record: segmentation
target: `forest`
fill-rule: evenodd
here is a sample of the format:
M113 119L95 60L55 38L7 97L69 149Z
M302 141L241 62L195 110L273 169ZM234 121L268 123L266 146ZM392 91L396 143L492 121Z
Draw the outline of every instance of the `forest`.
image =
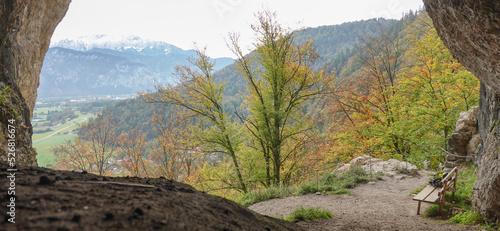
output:
M330 172L339 164L363 154L385 159L392 158L408 161L421 168L424 161L430 161L430 168L435 169L445 160L442 151L447 149L447 140L454 128L460 112L465 111L478 104L479 81L456 61L439 38L426 12L409 12L400 20L375 19L300 30L283 27L277 20L274 13L265 11L257 14L256 23L251 27L258 35L253 52L246 56L238 42L238 34L229 34L229 49L238 57L233 64L217 72L212 71L215 64L205 55L205 48L196 48L198 56L190 58L191 65L175 67L179 82L169 85L157 85L155 90L143 92L139 98L122 101L108 106L88 123L83 124L75 141L52 148L57 157L53 168L84 171L105 175L148 177L163 177L187 183L200 190L240 201L252 192L262 189L300 185L318 174Z

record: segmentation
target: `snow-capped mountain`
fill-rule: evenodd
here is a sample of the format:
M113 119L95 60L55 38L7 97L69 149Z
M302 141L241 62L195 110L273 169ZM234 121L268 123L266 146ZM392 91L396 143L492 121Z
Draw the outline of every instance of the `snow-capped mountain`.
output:
M155 41L147 39L143 39L137 36L127 35L129 36L96 35L93 35L91 36L83 36L73 40L71 39L66 39L52 42L50 47L60 47L80 51L88 51L96 48L113 50L118 51L138 53L146 51L154 51L158 55L163 54L168 55L174 48L174 52L182 52L181 49L162 41Z
M95 35L71 40L67 39L53 42L46 55L40 76L40 86L38 90L39 97L49 97L124 94L135 93L153 88L154 83L166 83L173 82L176 78L174 74L176 65L188 65L188 57L197 55L194 50L183 50L166 42L148 40L135 36L121 36ZM234 61L230 58L215 58L216 65L215 70L221 69Z

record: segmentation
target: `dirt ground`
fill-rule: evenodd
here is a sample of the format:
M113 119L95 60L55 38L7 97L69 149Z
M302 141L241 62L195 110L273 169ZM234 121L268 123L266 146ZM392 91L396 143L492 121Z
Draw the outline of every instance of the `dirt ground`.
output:
M8 172L6 162L0 162L0 219L0 231L7 230L65 231L72 230L118 230L122 231L135 230L216 230L220 231L257 230L303 230L295 224L257 214L241 206L234 202L197 191L190 186L162 178L151 179L126 177L122 178L101 177L91 174L63 171L57 171L35 167L17 167L13 186L9 177L12 172ZM7 220L13 217L7 213L12 199L14 199L15 225ZM9 195L10 191L15 191L15 198Z
M401 175L392 177L384 176L384 180L358 186L352 190L352 195L319 195L311 194L302 196L279 199L275 199L255 204L249 207L251 209L261 214L278 217L287 217L291 211L300 206L321 208L331 211L334 215L334 219L323 220L312 222L298 222L297 224L307 230L414 230L451 230L455 231L466 230L478 230L478 226L461 226L457 224L448 224L441 220L432 219L423 217L416 214L417 206L417 202L412 200L412 196L408 194L416 188L427 185L428 176L424 172L420 172L419 176L414 177L404 175L404 178L400 179ZM422 203L421 212L422 212L431 205L426 203Z
M0 161L0 219L0 231L7 230L142 230L216 230L226 231L249 230L428 230L477 230L477 226L461 226L424 218L416 215L417 202L413 201L408 192L427 183L427 176L413 177L407 176L400 180L398 176L385 178L385 180L358 186L352 190L353 195L309 195L272 200L252 205L249 210L231 201L200 192L189 186L162 178L153 179L128 177L122 178L101 177L91 174L53 170L35 167L19 167L15 175L15 225L9 222L8 206L12 197L8 195L10 182L6 163ZM285 217L294 209L300 205L308 207L317 207L329 210L334 214L334 219L306 222L291 223L265 216ZM422 211L430 205L422 204Z

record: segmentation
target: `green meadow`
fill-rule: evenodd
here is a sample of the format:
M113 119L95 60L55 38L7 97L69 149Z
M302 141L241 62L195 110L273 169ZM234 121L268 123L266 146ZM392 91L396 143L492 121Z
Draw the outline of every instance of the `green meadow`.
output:
M63 124L56 126L51 127L52 131L47 132L43 133L35 133L32 138L33 142L33 146L37 152L37 159L38 165L44 167L48 167L55 159L55 157L51 150L52 146L63 144L68 141L72 141L76 138L77 134L63 134L65 133L77 129L82 123L86 122L89 118L93 116L92 114L82 114L79 112L74 112L79 116L72 120L68 121ZM34 111L40 113L38 112L44 111L45 113L49 110L46 108L41 108ZM36 124L35 127L36 130Z

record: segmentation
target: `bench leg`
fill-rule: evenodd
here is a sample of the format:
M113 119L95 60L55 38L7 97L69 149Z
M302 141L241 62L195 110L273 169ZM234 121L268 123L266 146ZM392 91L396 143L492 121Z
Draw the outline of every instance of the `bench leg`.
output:
M439 208L438 212L440 215L444 204L444 195L439 204Z
M420 214L421 200L420 202L419 200L417 210L417 215L421 215Z

